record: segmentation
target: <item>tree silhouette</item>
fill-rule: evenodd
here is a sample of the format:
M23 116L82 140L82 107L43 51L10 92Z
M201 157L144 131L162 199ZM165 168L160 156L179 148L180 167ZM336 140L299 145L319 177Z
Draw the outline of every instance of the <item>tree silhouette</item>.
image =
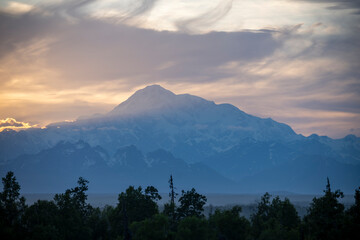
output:
M54 200L59 210L59 217L60 221L59 226L62 237L68 239L89 239L91 235L91 230L88 225L88 221L92 213L93 209L90 204L86 203L87 197L86 192L88 189L88 181L81 177L80 177L78 181L78 186L74 188L68 189L62 194L55 194Z
M196 191L193 187L190 191L186 191L182 190L182 195L179 199L180 205L178 209L177 208L177 212L180 218L182 218L190 216L200 217L204 217L203 212L203 207L206 203L207 199L205 196L198 193Z
M298 228L300 223L300 219L294 206L290 202L286 197L283 201L277 196L270 201L271 196L269 193L265 193L262 197L259 203L257 208L257 212L251 216L252 228L253 236L257 239L299 239Z
M240 217L241 207L239 206L235 206L228 210L224 210L222 211L218 209L215 210L214 214L211 214L209 218L209 223L210 227L213 231L214 237L217 239L230 239L234 240L247 239L250 233L250 222L244 217Z
M206 219L197 217L195 216L189 216L187 217L182 219L179 223L179 225L177 231L176 239L179 240L196 240L209 239L209 230L208 225Z
M133 222L130 227L132 231L134 240L140 239L143 240L150 240L154 239L161 240L171 239L170 234L174 234L170 232L169 226L169 222L167 216L161 214L157 214L152 217L139 222Z
M355 190L355 194L354 196L355 200L355 204L349 208L346 212L345 220L344 225L345 229L345 233L343 237L343 239L355 239L359 236L360 222L360 186L359 188Z
M145 193L141 186L134 188L134 186L129 186L125 192L120 193L118 199L119 201L117 207L120 211L120 213L123 212L123 209L126 208L126 210L129 222L130 224L134 221L141 221L154 215L158 213L158 206L156 202L162 198L158 193L158 191L155 187L151 186L146 188Z
M63 194L56 194L53 201L40 200L28 207L25 204L25 199L19 195L20 186L15 177L13 172L8 172L6 176L2 178L3 190L0 194L0 239L136 239L216 239L220 240L235 239L242 239L275 240L279 239L296 240L300 239L309 240L340 239L349 240L358 239L360 226L360 188L355 190L355 204L344 212L344 205L337 200L344 196L340 190L332 191L329 178L322 197L314 198L303 221L301 223L295 208L286 197L283 201L279 196L272 198L269 193L265 193L258 204L256 210L251 216L250 221L240 216L241 206L235 206L230 209L221 210L217 209L206 219L203 213L203 209L207 199L193 188L189 191L183 191L179 200L180 204L175 213L177 217L174 222L169 214L158 214L158 208L157 201L162 198L155 187L149 186L144 190L140 187L129 186L126 191L119 194L118 203L116 207L93 208L87 201L88 181L80 177L75 188L67 189ZM175 204L175 194L172 175L169 182L170 188L170 201L167 205Z
M170 199L170 203L168 203L164 204L164 209L163 213L171 218L171 227L172 227L173 229L176 221L176 208L175 199L178 194L175 191L172 174L171 176L170 174L169 185L170 191L169 195Z
M20 196L20 186L16 179L13 172L9 171L6 176L2 180L3 186L3 190L0 194L0 235L6 239L11 239L16 238L19 234L21 218L26 208L25 202L25 198Z
M336 239L342 239L342 233L344 217L344 204L339 203L338 199L343 197L343 194L339 189L332 193L329 179L327 177L327 183L324 196L319 198L314 198L308 210L308 214L304 218L304 234L306 238L311 239L327 240Z
M56 205L53 201L39 200L25 210L25 212L22 221L28 238L33 239L59 239L61 235L59 231L59 213L58 209Z

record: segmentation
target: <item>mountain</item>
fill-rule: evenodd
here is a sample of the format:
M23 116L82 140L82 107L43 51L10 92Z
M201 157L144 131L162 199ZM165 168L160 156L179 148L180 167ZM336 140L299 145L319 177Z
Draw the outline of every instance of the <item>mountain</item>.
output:
M245 186L242 190L246 192L257 192L262 189L279 189L283 191L296 190L296 193L310 194L319 194L324 187L327 177L330 179L332 188L335 189L340 189L346 193L353 194L355 189L360 186L360 165L343 164L333 158L320 155L311 155L301 154L290 160L278 165L270 167L250 176L244 177L241 181Z
M230 104L217 104L199 97L186 94L175 94L156 84L137 91L125 101L106 114L83 117L73 122L50 123L45 129L33 129L17 132L11 130L0 132L0 166L4 169L28 155L30 163L50 149L59 148L59 143L74 144L81 140L89 146L89 152L97 151L91 148L97 148L102 160L96 158L93 174L108 179L108 186L114 178L126 184L140 183L145 179L165 187L170 172L176 172L188 186L196 184L210 192L222 191L230 186L232 191L249 191L253 192L274 191L284 191L321 192L327 175L341 182L340 188L350 192L360 185L358 167L360 163L360 138L350 135L342 139L334 139L324 136L313 135L306 137L295 133L290 126L275 121L269 118L265 119L250 115ZM158 165L154 159L170 160L164 165ZM321 187L304 179L306 177L320 183ZM126 175L126 172L134 172L134 169L142 174ZM55 157L56 161L67 165L66 161ZM320 175L314 169L324 168ZM204 178L192 178L193 174L197 174ZM117 178L119 171L124 178ZM151 157L156 153L161 157ZM210 176L218 180L212 182ZM82 168L77 164L74 169ZM84 161L85 156L78 157ZM208 180L212 184L206 184ZM160 151L165 151L168 155Z
M290 143L268 142L255 142L250 140L242 143L226 151L216 154L205 160L206 164L216 170L221 174L236 182L242 183L245 187L241 188L246 192L259 192L266 189L285 191L295 191L298 193L319 193L324 186L326 178L329 177L332 181L334 186L339 188L348 193L352 193L360 182L360 164L348 163L353 159L342 158L341 154L332 150L329 146L314 139L308 138L302 141L295 141Z
M170 91L165 89L158 85L153 85L137 91L128 99L124 102L120 104L107 114L110 116L139 115L142 115L148 113L153 113L157 111L172 110L170 109L182 106L188 104L184 101L181 101L175 94Z
M176 95L158 85L153 85L138 91L127 100L116 107L110 113L100 116L80 119L74 122L66 122L50 124L46 129L40 129L29 131L8 133L11 137L5 136L6 132L0 134L0 159L4 161L18 156L25 153L35 153L42 149L53 146L58 142L62 140L74 141L82 139L93 146L100 145L111 153L115 153L119 146L135 145L145 152L153 151L160 148L170 151L175 155L189 162L201 162L205 157L230 148L244 139L250 138L260 141L268 140L287 141L303 138L286 125L269 119L263 119L247 114L230 104L219 104L194 96L186 94ZM8 149L9 145L14 147Z
M53 192L59 189L63 190L63 186L72 186L79 176L89 177L98 172L102 172L104 167L106 166L107 153L100 147L92 147L83 141L79 141L75 143L60 142L51 148L43 150L36 154L28 154L20 156L14 159L9 163L1 168L0 172L3 176L8 171L13 171L18 179L21 183L22 189L28 192Z
M171 153L161 149L146 154L142 153L139 149L132 145L119 148L112 157L102 148L98 146L92 147L87 143L81 140L75 143L65 142L60 142L53 147L39 152L38 154L24 155L18 157L5 166L0 171L0 175L5 175L7 171L13 171L25 192L48 193L62 192L67 188L71 187L80 175L90 181L90 192L103 193L113 193L122 191L130 185L153 185L163 192L168 192L168 179L171 173L177 183L177 187L183 189L194 187L201 191L210 192L214 189L219 190L224 193L229 192L238 185L233 182L225 178L210 168L200 163L192 164L187 164L184 160L174 157Z

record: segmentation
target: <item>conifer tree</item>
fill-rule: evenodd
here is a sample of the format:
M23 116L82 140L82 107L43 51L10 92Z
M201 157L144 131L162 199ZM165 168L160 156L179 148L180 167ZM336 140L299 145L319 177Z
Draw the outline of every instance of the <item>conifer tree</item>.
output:
M0 194L0 235L5 238L11 239L16 237L15 236L19 235L19 231L21 218L26 208L25 202L25 198L20 196L20 190L21 188L15 177L13 172L9 171L6 176L2 178L3 190Z
M325 191L324 189L325 196L318 198L314 198L308 210L308 215L304 219L304 234L307 239L329 240L334 239L342 239L343 226L344 218L344 204L339 203L338 199L343 197L343 194L339 189L332 193L329 179L327 177L327 183Z
M169 195L170 199L170 203L169 204L165 204L164 209L164 213L170 217L172 224L175 223L176 219L176 208L175 199L178 194L175 191L173 180L172 174L171 176L170 174L169 185L170 191Z

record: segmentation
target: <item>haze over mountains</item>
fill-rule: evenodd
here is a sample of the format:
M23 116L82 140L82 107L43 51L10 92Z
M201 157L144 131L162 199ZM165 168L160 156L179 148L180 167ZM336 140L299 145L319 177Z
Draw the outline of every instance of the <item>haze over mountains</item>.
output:
M90 192L119 192L129 185L154 185L161 191L166 192L168 187L168 176L173 174L178 189L186 189L194 186L202 192L225 193L280 191L288 191L302 193L320 193L326 184L326 176L331 179L333 187L352 193L360 184L360 138L350 135L342 139L334 139L313 135L306 137L295 133L290 126L270 119L263 119L248 114L229 104L219 104L194 96L186 94L177 95L157 85L152 85L138 91L107 114L80 118L73 122L64 122L51 124L45 129L33 129L17 132L8 129L0 133L0 172L2 176L9 170L13 170L25 192L61 192L68 187L73 185L78 176L82 176L90 180Z

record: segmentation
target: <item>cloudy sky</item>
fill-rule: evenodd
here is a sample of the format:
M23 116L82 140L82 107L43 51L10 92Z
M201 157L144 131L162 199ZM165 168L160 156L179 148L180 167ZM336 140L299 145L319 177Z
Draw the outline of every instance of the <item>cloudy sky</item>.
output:
M10 122L26 128L32 125L42 126L55 121L72 120L82 115L107 112L126 99L136 90L156 83L176 93L189 93L220 103L229 102L250 114L262 117L269 117L288 124L298 133L306 135L313 133L339 138L349 134L360 136L360 1L356 0L156 0L51 1L47 0L11 1L0 1L0 120L0 125L9 126Z

